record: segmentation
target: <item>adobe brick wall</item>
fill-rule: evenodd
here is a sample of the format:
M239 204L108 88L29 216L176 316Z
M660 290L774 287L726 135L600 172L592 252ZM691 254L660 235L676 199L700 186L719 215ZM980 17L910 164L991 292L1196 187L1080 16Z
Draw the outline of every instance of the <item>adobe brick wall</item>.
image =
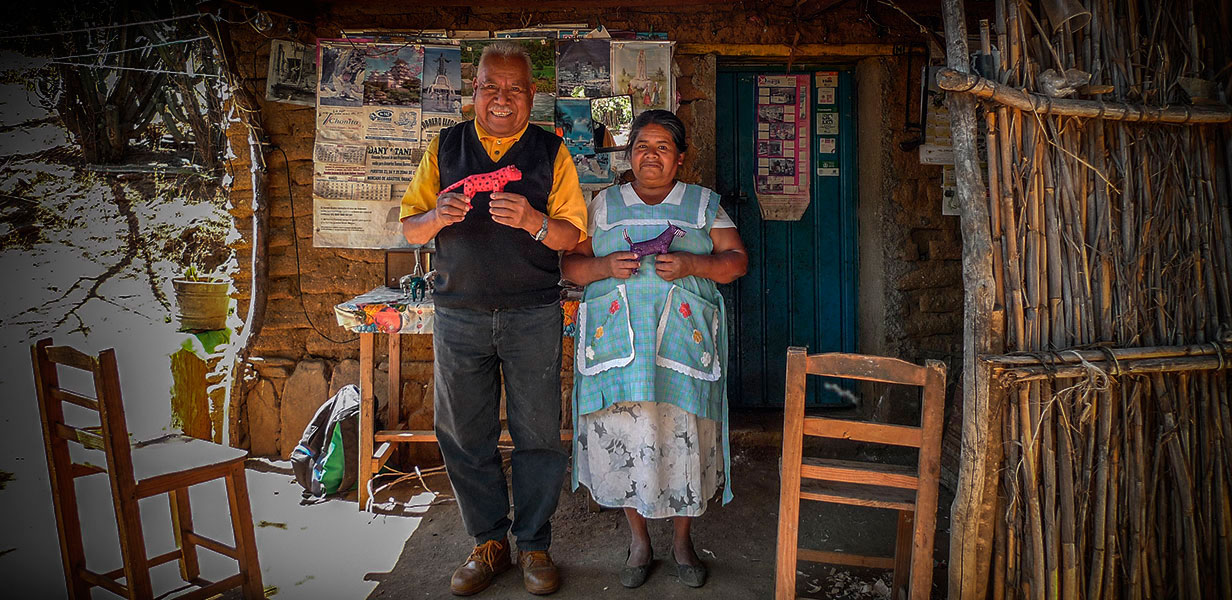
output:
M303 417L283 409L304 404L287 396L335 387L331 380L348 377L359 351L353 335L337 327L332 306L375 287L384 275L381 251L316 248L312 245L311 159L315 124L313 107L261 102L262 120L275 150L267 155L270 212L268 304L263 330L254 343L246 394L237 400L241 441L257 454L286 456L302 432L295 426ZM897 148L903 138L906 61L893 56L855 59L861 101L877 98L877 108L861 108L860 123L860 351L895 356L918 362L926 358L951 358L961 354L961 288L957 218L940 216L939 168L919 165L917 155ZM854 7L842 7L818 19L793 25L787 3L729 4L677 9L578 9L525 12L501 8L420 9L363 1L333 4L299 40L311 44L313 37L338 37L341 29L384 28L410 30L429 28L496 30L539 23L583 21L616 29L665 31L675 41L701 43L789 44L798 30L800 43L905 43L917 40L914 29L887 12L872 20ZM689 127L691 148L681 178L714 185L715 55L678 55L675 62L681 117ZM235 283L242 313L248 302L251 201L247 132L234 120L228 132L233 150L230 212L240 235L232 244L242 266ZM404 415L412 415L412 428L431 427L431 336L403 336ZM243 81L263 100L270 39L247 26L233 26ZM564 402L570 392L572 341L565 339ZM387 365L385 344L378 338L375 360ZM386 383L378 373L377 398L384 403ZM274 16L275 31L285 31L285 20ZM880 403L868 402L865 408L876 412Z

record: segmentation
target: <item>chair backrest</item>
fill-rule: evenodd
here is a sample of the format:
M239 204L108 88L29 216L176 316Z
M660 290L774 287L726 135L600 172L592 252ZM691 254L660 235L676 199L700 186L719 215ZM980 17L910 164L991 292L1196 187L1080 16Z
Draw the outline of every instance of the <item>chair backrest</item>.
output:
M917 427L818 417L810 417L799 420L802 435L891 445L915 447L926 451L926 446L939 445L944 403L945 367L940 361L929 360L924 367L895 358L852 354L832 353L808 355L806 348L790 347L787 353L785 410L790 414L803 413L807 374L922 387L921 425Z
M114 484L126 487L135 485L128 432L122 402L117 364L114 349L106 349L94 357L69 346L53 346L51 339L42 339L31 346L32 362L50 466L53 470L66 469L70 479L98 472L108 472ZM93 380L96 395L92 397L60 387L58 369L61 365L89 373ZM98 413L99 425L95 427L79 427L67 425L63 408L66 402ZM85 448L104 451L107 465L106 470L96 465L72 462L66 442L76 443Z

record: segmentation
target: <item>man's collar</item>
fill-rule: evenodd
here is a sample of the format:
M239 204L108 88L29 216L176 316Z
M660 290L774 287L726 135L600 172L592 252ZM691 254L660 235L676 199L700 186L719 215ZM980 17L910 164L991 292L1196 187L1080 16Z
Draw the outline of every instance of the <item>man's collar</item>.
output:
M529 126L529 123L515 134L511 136L502 137L493 135L486 132L476 118L474 124L477 136L481 140L512 140L516 141L520 139L526 131Z

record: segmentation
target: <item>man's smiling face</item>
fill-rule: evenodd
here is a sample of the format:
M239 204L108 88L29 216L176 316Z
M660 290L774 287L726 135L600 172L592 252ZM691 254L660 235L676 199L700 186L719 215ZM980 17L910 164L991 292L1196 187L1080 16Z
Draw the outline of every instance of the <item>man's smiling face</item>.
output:
M526 63L517 58L492 55L481 62L474 82L475 96L476 120L487 133L500 137L512 136L527 125L533 103L534 87Z

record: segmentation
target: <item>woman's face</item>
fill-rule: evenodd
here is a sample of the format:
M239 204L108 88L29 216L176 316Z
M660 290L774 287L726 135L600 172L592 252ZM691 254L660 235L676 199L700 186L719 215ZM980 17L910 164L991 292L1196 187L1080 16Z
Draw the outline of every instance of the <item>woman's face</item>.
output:
M670 132L663 126L651 123L644 126L639 132L631 147L631 164L634 175L639 184L649 187L661 187L672 183L675 179L677 171L683 162L684 154L678 150Z

